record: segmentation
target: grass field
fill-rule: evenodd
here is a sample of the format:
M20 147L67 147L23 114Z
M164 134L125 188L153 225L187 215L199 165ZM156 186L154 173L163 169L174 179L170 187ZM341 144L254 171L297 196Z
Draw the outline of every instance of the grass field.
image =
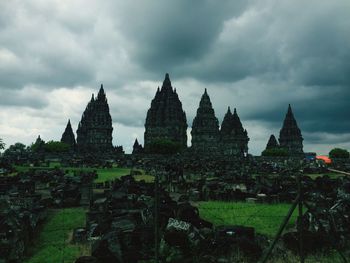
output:
M73 262L80 255L89 255L89 249L80 245L74 245L70 243L73 228L85 226L85 210L82 208L68 208L66 209L53 210L50 214L39 235L36 240L35 239L29 252L30 258L25 261L27 263L42 263Z
M312 179L315 179L319 177L327 176L332 179L335 179L340 177L345 176L345 175L338 173L332 172L328 172L330 173L318 174L305 174L308 176Z
M277 232L283 219L287 213L291 205L289 204L264 204L256 203L234 202L208 201L210 202L199 202L198 206L201 217L211 222L215 225L242 225L254 227L258 233L264 234L272 238ZM293 228L297 215L297 211L295 210L287 227L288 228Z
M98 182L112 181L116 178L118 178L122 176L127 175L130 173L130 169L128 168L105 168L103 169L96 169L98 176L98 178L93 182L100 183Z
M199 208L200 216L216 225L242 225L254 227L257 233L263 234L267 235L271 240L274 237L278 230L283 219L287 213L291 205L289 204L262 204L239 202L230 202L210 201L208 202L199 202L195 205ZM337 252L334 250L319 253L308 255L305 261L307 263L342 263L344 262ZM267 262L282 263L295 263L300 262L298 256L289 251L283 251L282 254L278 253L273 255ZM297 217L297 211L295 210L289 223L286 228L287 230L293 228ZM350 255L350 250L343 251L346 257Z

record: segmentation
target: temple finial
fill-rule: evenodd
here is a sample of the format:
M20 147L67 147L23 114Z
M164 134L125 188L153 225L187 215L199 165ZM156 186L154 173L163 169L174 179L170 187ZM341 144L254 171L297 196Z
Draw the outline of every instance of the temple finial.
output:
M165 78L163 82L162 89L163 90L171 91L173 90L170 79L168 72L167 74L166 72L165 77Z

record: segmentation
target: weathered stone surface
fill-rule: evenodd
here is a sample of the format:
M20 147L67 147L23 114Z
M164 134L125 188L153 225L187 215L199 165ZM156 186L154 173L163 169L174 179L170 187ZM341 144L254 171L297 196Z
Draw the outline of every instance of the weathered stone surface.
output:
M62 135L61 142L66 144L69 145L71 150L74 150L76 146L76 143L75 136L72 129L71 124L69 119L68 122L64 132Z
M285 118L284 121L282 129L280 130L280 134L279 138L280 146L288 151L291 156L303 155L303 138L300 130L294 117L291 106L289 105L287 113Z
M187 128L186 115L182 108L182 104L175 89L173 89L168 73L166 75L161 89L158 89L154 98L152 101L151 106L147 113L144 137L144 145L146 152L152 143L158 140L169 140L180 144L183 148L187 148L187 133L186 135Z
M248 144L249 138L246 131L243 127L235 107L233 115L231 112L230 107L228 107L228 110L224 117L221 127L220 134L220 142L221 148L224 154L229 155L243 156L243 155L247 154L248 150Z
M109 107L105 93L102 84L96 99L92 96L91 100L88 104L83 114L77 130L77 147L80 152L110 152L113 150L112 141L112 133L113 129L112 124L112 119L109 111Z
M215 113L211 103L210 98L207 93L206 88L199 105L199 107L197 110L197 114L193 121L191 134L192 138L192 148L195 152L204 153L212 153L218 151L219 135L219 124L218 120L215 116Z
M266 149L273 149L279 147L279 145L277 141L275 136L272 134L270 137L266 147Z

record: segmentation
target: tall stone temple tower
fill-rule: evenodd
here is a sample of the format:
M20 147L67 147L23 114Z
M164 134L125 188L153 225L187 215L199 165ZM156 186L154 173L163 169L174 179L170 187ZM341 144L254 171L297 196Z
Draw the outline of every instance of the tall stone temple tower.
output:
M237 112L235 108L233 115L231 112L230 107L228 107L228 110L224 117L221 127L220 134L220 140L221 148L224 154L226 155L243 156L248 153L248 144L249 138L246 131L243 127Z
M69 145L71 150L75 150L76 144L75 136L73 132L70 120L68 120L68 122L64 132L62 135L61 140L61 142L66 144Z
M145 124L144 145L145 150L147 151L152 143L158 140L166 139L180 144L183 148L187 148L187 128L186 115L182 108L182 104L175 89L173 89L168 73L167 72L162 87L158 89L153 100L152 100L150 109L148 110Z
M93 94L92 97L85 110L83 114L77 130L77 147L80 152L100 152L107 153L113 151L112 138L112 134L113 130L112 123L112 119L109 111L109 107L105 93L102 84L96 99Z
M285 119L284 120L284 121L282 129L280 131L279 142L281 147L286 149L292 157L293 156L298 156L303 155L303 138L300 130L294 117L290 103L288 109Z
M196 116L193 121L191 134L192 138L192 151L199 153L215 153L218 151L219 135L219 124L218 120L215 116L215 113L206 89L201 98L197 112Z

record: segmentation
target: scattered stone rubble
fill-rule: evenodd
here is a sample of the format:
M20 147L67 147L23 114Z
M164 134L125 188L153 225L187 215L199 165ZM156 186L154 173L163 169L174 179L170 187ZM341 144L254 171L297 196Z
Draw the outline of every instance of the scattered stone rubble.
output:
M105 194L95 200L87 215L86 229L77 229L74 233L74 242L92 241L92 258L80 258L75 262L86 262L82 260L91 260L91 262L145 262L150 261L154 258L155 248L155 199L154 184L142 182L136 182L132 176L125 176L115 182L110 190L105 190ZM185 262L195 262L194 259L203 260L197 262L217 262L213 256L216 252L218 257L224 259L230 252L232 248L239 248L250 257L257 259L261 254L261 249L256 241L254 228L239 226L222 226L215 229L211 223L200 218L198 209L185 200L176 201L161 187L158 193L159 203L159 214L158 219L159 235L158 239L159 245L159 256L162 262L176 262L181 259Z
M87 185L91 184L92 180L96 177L96 173L80 172L76 172L74 176L66 174L64 171L58 169L50 170L33 170L26 172L20 172L16 175L4 176L0 176L0 262L10 263L22 262L26 255L27 249L38 233L40 226L45 220L47 216L48 208L52 208L74 206L80 205L80 201L81 193Z
M152 262L155 254L155 222L158 222L158 231L159 257L162 262L231 262L233 253L238 250L253 263L257 260L267 245L266 239L256 234L253 228L241 226L214 226L201 218L194 202L209 200L239 201L272 203L277 202L291 203L297 195L296 174L303 168L302 184L308 211L303 215L305 252L307 253L323 247L342 248L348 245L350 229L350 179L346 177L334 179L324 175L313 180L307 174L326 173L325 167L303 163L294 168L285 160L254 159L250 158L238 159L223 158L216 162L208 159L171 157L159 158L148 157L136 160L125 160L132 166L144 169L150 174L157 174L159 178L159 189L156 196L154 183L136 182L133 176L137 171L133 170L131 175L104 184L92 184L93 179L97 177L97 173L77 172L73 174L59 169L47 170L31 170L27 172L21 172L14 176L0 176L0 212L1 259L5 262L20 262L24 256L29 242L35 235L39 225L45 220L47 208L56 208L85 205L90 207L85 227L74 229L72 242L79 243L89 242L92 246L92 256L79 258L76 262ZM285 246L296 252L298 247L297 233L292 230L283 236ZM155 198L159 198L157 218L155 212ZM93 186L100 189L92 195L90 190Z

